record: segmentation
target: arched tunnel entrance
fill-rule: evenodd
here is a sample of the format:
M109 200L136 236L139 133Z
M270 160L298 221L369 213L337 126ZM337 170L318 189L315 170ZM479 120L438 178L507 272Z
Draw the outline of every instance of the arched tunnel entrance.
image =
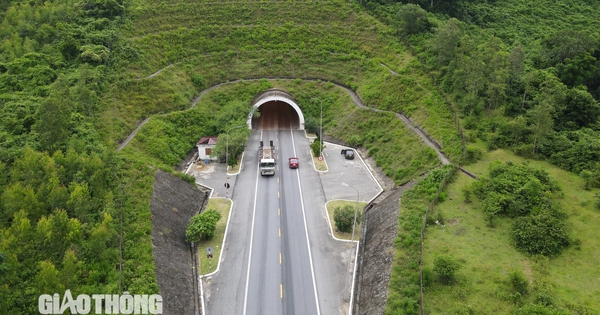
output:
M295 129L304 130L304 117L299 107L287 92L280 90L268 90L255 99L253 106L261 115L255 115L251 114L248 118L248 125L251 129L260 130L284 130Z

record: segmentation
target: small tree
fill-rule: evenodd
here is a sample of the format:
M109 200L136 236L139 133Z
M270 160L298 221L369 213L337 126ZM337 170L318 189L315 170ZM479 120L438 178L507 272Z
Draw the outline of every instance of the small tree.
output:
M450 284L455 278L456 271L460 268L460 263L453 258L447 255L440 255L434 259L434 266L433 270L439 275L441 281L446 284Z
M362 213L350 205L346 205L342 207L338 207L334 209L334 221L337 229L341 232L348 233L352 231L355 214L356 211L356 224L359 225L362 219Z
M221 214L214 209L209 209L191 218L190 223L186 230L186 241L191 242L197 242L203 239L205 240L209 240L213 238L215 234L217 222L221 219Z
M319 132L319 122L314 118L310 116L307 116L305 120L305 129L310 133L318 134Z
M318 136L311 144L310 146L313 152L314 157L315 156L319 156L319 153L322 153L323 149L324 146L321 146L321 141Z
M432 25L428 19L427 12L418 5L414 4L407 4L402 6L398 14L398 18L400 22L402 29L402 34L405 36L427 32L430 30Z

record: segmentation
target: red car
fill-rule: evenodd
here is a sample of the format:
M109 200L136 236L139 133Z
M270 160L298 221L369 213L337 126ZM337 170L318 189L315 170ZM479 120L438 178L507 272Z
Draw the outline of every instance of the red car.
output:
M289 168L294 169L294 168L298 168L299 166L298 158L294 157L290 157L289 160Z

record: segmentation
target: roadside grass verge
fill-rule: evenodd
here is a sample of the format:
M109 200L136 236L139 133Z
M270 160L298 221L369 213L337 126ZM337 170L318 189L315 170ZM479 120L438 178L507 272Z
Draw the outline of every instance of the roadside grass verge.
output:
M365 202L361 202L359 201L357 205L356 201L344 200L332 200L326 203L326 207L331 228L335 237L339 239L348 240L352 240L352 233L341 232L336 228L333 216L335 209L343 207L347 205L354 207L358 207L357 211L362 214L363 208L368 204ZM356 225L354 239L355 241L360 239L362 228L362 222Z
M239 173L241 166L241 165L243 162L242 157L243 159L243 155L241 153L237 158L238 163L232 166L228 166L227 169L227 174L235 174Z
M328 169L327 164L325 158L321 161L318 159L318 157L313 156L312 159L316 170L321 171L327 171Z
M471 184L474 180L461 173L448 188L446 201L437 205L434 213L441 213L446 226L434 225L428 227L425 241L424 266L431 272L434 258L440 254L448 254L461 262L463 268L459 269L456 284L449 286L440 284L433 276L425 290L425 309L432 314L456 313L511 314L522 305L535 302L542 297L550 297L555 306L579 314L597 314L600 309L600 270L596 267L600 257L600 241L597 236L597 228L600 221L600 212L594 209L595 194L598 190L587 191L583 189L584 183L582 178L543 161L526 160L503 149L484 153L481 160L464 168L480 176L488 176L488 166L493 161L511 161L515 163L525 162L534 167L547 171L559 184L561 191L558 201L567 215L567 228L572 239L581 241L580 246L572 245L559 256L548 259L526 255L513 248L510 232L513 219L499 218L495 227L488 227L479 201L473 197L473 203L464 203L462 188ZM529 282L530 294L516 298L509 284L509 274L514 271L522 272Z
M226 227L228 222L231 205L231 201L223 198L210 198L206 210L213 209L217 210L221 214L221 218L217 223L215 234L213 239L200 241L195 244L197 250L199 266L200 266L200 275L205 275L215 271L217 269L220 258ZM206 250L209 246L213 248L213 259L207 258L207 254Z
M400 202L398 234L394 241L395 249L385 314L420 314L420 284L419 275L420 271L421 233L424 217L444 179L452 175L455 171L453 166L449 165L434 169L423 179L412 188L403 193Z

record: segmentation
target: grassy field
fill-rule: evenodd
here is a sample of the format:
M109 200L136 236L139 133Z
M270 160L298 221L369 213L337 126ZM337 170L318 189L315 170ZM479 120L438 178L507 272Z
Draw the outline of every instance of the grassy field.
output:
M362 213L363 208L368 204L364 202L358 202L357 206L356 201L342 200L332 200L326 204L327 211L329 219L329 223L333 232L335 237L339 239L348 240L352 240L352 233L342 232L336 229L335 223L333 218L334 210L339 207L343 207L349 205L353 207L358 206L358 212ZM356 240L360 239L360 233L357 233L357 231L362 231L362 223L356 226L354 238Z
M207 209L215 209L221 214L221 218L217 224L214 238L208 241L206 240L196 243L197 250L200 268L200 275L208 274L216 270L219 261L226 228L228 222L231 205L231 201L223 198L211 198L206 208ZM212 259L207 258L206 248L210 246L214 249Z
M594 209L595 194L599 191L583 191L583 180L578 176L560 169L546 162L526 160L504 150L497 150L484 154L482 160L465 168L479 176L487 176L489 163L498 160L518 163L525 162L534 167L546 170L560 185L562 198L557 199L568 216L567 223L571 238L581 240L581 246L572 246L559 256L551 259L532 257L517 251L511 243L510 230L512 219L500 218L494 228L488 227L480 203L476 199L471 203L465 203L461 189L475 181L461 172L447 190L447 200L436 207L436 212L442 213L446 226L436 225L428 227L425 245L424 264L430 271L433 267L433 259L440 254L448 254L462 262L455 285L451 286L441 285L434 281L425 288L425 308L432 314L510 314L521 305L512 299L508 281L510 272L521 271L529 281L530 293L522 299L524 304L533 303L542 295L550 296L556 306L567 309L578 314L597 314L600 309L600 270L596 267L600 258L600 241L597 236L600 211Z

